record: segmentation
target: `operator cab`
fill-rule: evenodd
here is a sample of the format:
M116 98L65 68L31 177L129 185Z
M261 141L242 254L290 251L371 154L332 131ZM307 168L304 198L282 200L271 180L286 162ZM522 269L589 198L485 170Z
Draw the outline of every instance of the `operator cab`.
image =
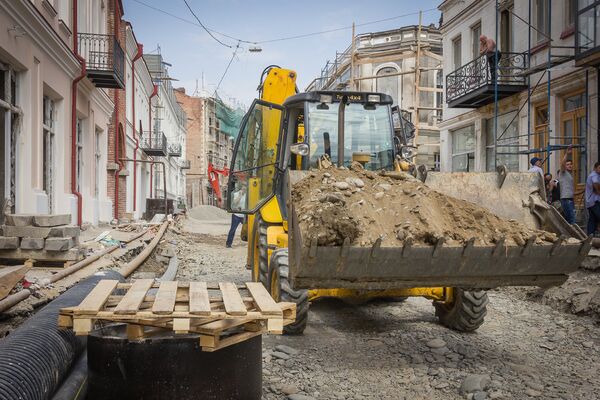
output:
M234 149L228 185L227 207L230 212L252 214L274 196L280 194L286 170L305 170L333 165L348 167L354 161L360 162L367 170L393 169L395 160L394 129L390 107L394 100L388 95L379 93L361 92L318 91L298 94L289 97L282 106L256 99L243 120Z

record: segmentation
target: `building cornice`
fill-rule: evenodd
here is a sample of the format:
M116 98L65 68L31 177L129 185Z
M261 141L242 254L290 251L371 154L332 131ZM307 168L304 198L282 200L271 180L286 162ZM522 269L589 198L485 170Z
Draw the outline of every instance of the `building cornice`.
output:
M452 19L448 20L443 19L443 23L440 29L442 36L446 33L448 29L458 22L466 19L470 17L474 14L480 12L480 11L486 3L485 1L481 0L474 0L471 4L467 6L453 17ZM453 4L460 0L451 0L447 2ZM443 4L438 7L440 10ZM465 2L465 0L460 1Z
M27 34L38 47L63 70L68 74L73 77L80 71L81 66L69 47L59 36L31 2L27 0L13 0L11 1L0 1L0 8L27 32Z

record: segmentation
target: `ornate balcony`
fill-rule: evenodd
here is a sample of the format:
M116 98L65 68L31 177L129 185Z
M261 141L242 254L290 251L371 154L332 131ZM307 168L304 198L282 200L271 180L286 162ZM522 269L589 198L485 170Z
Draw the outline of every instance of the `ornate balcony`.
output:
M183 159L185 160L181 160L180 164L180 168L183 169L191 169L191 164L190 160Z
M156 132L144 131L143 135L140 141L140 146L141 150L145 152L149 156L163 156L163 157L168 155L167 146L167 141L164 133L160 132Z
M496 72L492 64L494 58L483 55L447 75L446 80L446 100L450 108L477 108L494 102L495 94L495 85L494 76ZM527 55L523 53L502 53L498 65L497 72L498 100L527 89L527 77L523 74L527 68Z
M181 156L182 148L181 144L170 144L168 147L168 155L172 157L179 157Z
M114 35L108 35L84 33L78 33L78 45L79 53L86 61L86 67L88 76L94 83L97 87L121 89L125 88L124 79L124 51Z

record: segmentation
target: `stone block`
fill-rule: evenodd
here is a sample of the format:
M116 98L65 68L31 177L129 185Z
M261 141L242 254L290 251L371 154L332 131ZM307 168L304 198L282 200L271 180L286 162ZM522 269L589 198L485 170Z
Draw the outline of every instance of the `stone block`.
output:
M51 228L51 230L48 236L49 237L71 237L75 238L79 237L81 229L77 226L58 226L60 227L55 227Z
M44 227L22 226L11 226L5 225L3 227L4 235L14 237L18 237L20 238L24 237L33 238L45 238L49 235L52 228Z
M55 215L33 215L33 225L40 227L54 227L63 225L67 225L71 223L72 218L70 214L59 214Z
M61 238L53 237L51 238L47 238L45 244L45 250L50 251L66 251L74 247L75 243L73 239L69 237L67 238Z
M45 239L43 238L34 238L26 237L21 239L21 243L20 246L22 249L29 250L40 250L44 249Z
M6 214L5 219L6 225L13 226L29 226L33 224L33 216L30 214Z
M8 250L17 249L19 246L19 239L18 237L14 237L0 236L0 249L3 250Z

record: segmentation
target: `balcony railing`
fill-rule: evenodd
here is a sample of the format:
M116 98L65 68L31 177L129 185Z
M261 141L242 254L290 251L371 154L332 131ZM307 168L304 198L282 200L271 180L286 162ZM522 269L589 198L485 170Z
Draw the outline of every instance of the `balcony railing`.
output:
M167 156L168 153L167 148L167 143L166 136L161 132L154 132L144 131L140 141L140 146L141 150L145 152L149 156Z
M450 108L476 108L494 102L496 83L494 79L497 73L498 100L527 89L527 78L524 73L527 68L527 55L523 53L501 53L497 69L493 66L495 55L483 55L447 75L446 80L446 100Z
M170 144L168 147L168 155L172 157L180 157L182 152L182 148L181 144Z
M579 1L576 21L575 50L575 54L576 66L593 67L600 67L600 18L597 17L600 15L600 0L589 0L587 1Z
M86 61L86 67L88 76L94 83L97 87L106 88L117 88L122 89L125 87L124 82L124 51L114 35L78 33L78 49L79 53Z
M180 168L183 169L191 169L191 164L190 160L184 159L185 160L181 160L180 164Z

